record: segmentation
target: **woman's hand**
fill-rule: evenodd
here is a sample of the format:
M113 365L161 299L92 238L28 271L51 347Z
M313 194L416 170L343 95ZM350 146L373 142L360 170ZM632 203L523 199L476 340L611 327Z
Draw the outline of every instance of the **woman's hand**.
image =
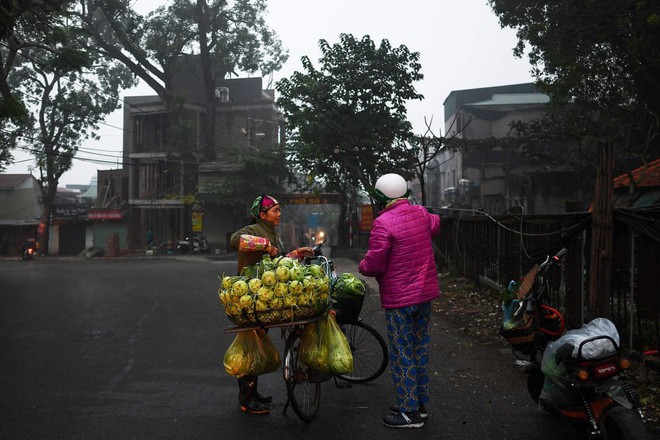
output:
M310 247L303 247L296 249L299 258L312 257L314 256L314 252L312 248Z
M271 257L275 257L279 255L279 249L271 244L269 242L269 244L266 250Z

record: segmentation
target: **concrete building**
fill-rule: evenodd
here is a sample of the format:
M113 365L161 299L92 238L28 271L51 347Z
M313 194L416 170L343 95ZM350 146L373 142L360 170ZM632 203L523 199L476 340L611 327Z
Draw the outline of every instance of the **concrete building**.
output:
M37 236L37 230L42 214L41 193L37 180L30 174L0 174L0 255L18 255L24 243L29 242L34 244Z
M158 96L125 97L123 162L128 165L128 196L129 218L127 234L128 247L135 249L146 246L146 232L152 228L155 242L164 243L169 247L174 246L176 241L194 234L205 235L213 247L225 248L227 234L236 229L235 215L213 196L213 191L234 173L241 173L241 165L228 152L237 149L267 151L283 139L282 119L275 103L274 90L263 90L261 78L218 79L215 94L215 137L213 144L215 159L209 162L204 155L204 118L206 110L203 85L195 60L185 59L173 79L172 86L182 98L183 103L179 127L185 127L185 135L176 137L168 123L166 108ZM204 203L210 199L214 199L214 203Z
M129 226L128 193L128 169L119 169L115 170L98 170L97 196L94 205L88 211L88 218L91 224L92 248L107 250L108 243L116 239L119 250L129 250L128 234Z
M435 207L450 206L484 210L493 214L501 214L512 208L519 208L527 214L554 214L585 210L591 196L591 187L586 188L580 177L560 167L547 167L526 162L519 151L502 149L496 146L489 148L485 147L467 153L442 151L430 165L427 177L429 199L428 204ZM539 92L533 83L452 91L444 101L445 119L445 136L471 140L503 139L511 132L511 122L539 119L550 112L548 96Z

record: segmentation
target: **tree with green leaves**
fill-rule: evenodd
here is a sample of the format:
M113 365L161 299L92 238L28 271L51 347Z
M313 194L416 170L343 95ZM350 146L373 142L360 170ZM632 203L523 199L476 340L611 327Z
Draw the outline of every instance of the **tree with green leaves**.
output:
M204 86L205 98L204 149L206 160L215 159L214 141L215 137L215 91L217 80L239 72L253 73L259 71L266 75L278 70L286 59L286 55L277 36L265 23L266 0L236 0L229 2L225 0L173 0L142 17L133 10L128 0L85 0L84 19L102 50L108 55L122 62L136 75L152 88L166 106L172 127L179 125L181 108L186 99L173 85L173 78L177 69L181 68L181 63L199 63L199 75Z
M0 8L0 129L3 133L0 144L0 172L13 160L12 150L16 143L10 132L10 123L18 124L25 123L28 117L25 103L22 98L10 84L10 79L14 71L22 65L23 59L19 54L25 47L39 45L49 37L49 33L61 27L63 15L63 5L67 0L44 0L40 2L4 2ZM58 46L41 46L47 50L53 50L53 56L70 57L71 47L65 43ZM27 37L21 34L20 29L25 21L38 24Z
M290 135L287 145L287 157L295 171L324 184L327 190L357 195L359 191L368 190L380 175L389 172L397 172L409 178L413 175L413 164L402 143L412 137L411 126L407 119L406 102L424 98L415 90L414 82L421 80L419 53L410 51L406 46L393 47L386 39L377 46L368 35L359 39L349 34L340 34L340 43L332 44L325 40L320 40L319 45L322 55L317 69L307 56L302 58L304 72L296 72L289 78L279 81L277 86L280 96L278 102L284 113Z
M580 140L596 149L596 182L594 191L593 224L589 294L590 316L607 316L611 287L610 276L612 241L612 181L614 148L624 153L617 156L626 159L625 166L630 169L635 161L643 163L658 156L660 149L659 126L660 110L660 12L656 2L646 0L592 1L543 1L489 0L492 9L499 17L501 26L516 29L518 41L513 53L521 58L527 50L539 87L549 95L553 103L563 106L569 110L565 116L572 134L579 133Z
M124 66L93 51L88 36L73 19L70 4L60 11L60 20L55 22L51 20L49 28L43 28L43 22L26 13L18 17L2 51L14 57L15 61L5 78L13 93L21 97L27 116L4 122L2 139L12 143L35 156L43 203L42 222L46 223L50 217L59 181L63 173L70 169L77 149L83 140L99 138L95 133L99 125L107 115L118 108L119 90L134 85L133 77ZM40 250L47 252L47 234L40 237Z

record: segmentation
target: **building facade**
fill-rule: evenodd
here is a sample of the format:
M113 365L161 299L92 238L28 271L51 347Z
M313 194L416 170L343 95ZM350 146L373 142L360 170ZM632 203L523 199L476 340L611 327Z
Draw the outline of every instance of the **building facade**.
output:
M585 210L591 197L591 187L586 188L580 177L562 167L544 166L527 162L516 149L501 149L493 141L493 148L480 148L467 153L456 151L442 151L430 165L427 176L429 204L436 207L461 207L467 209L482 209L489 213L500 214L512 209L518 209L527 214L553 214ZM474 140L503 139L509 135L512 122L541 119L551 111L548 96L539 92L533 83L452 91L444 102L446 137ZM565 145L560 148L571 148Z
M134 249L146 246L147 230L152 229L154 241L170 249L180 240L195 234L204 235L214 247L225 248L227 234L235 229L235 216L219 202L205 203L216 184L242 170L240 160L236 159L236 151L246 150L267 152L283 139L283 122L275 103L274 90L263 90L261 77L217 80L215 92L215 137L212 142L214 159L208 160L205 154L205 120L204 90L194 63L181 66L173 81L173 87L183 98L182 111L175 129L165 106L157 96L125 97L123 151L128 177L128 213L127 242L129 247Z
M28 242L34 245L36 240L38 227L42 214L41 192L37 180L30 174L0 174L0 255L18 255L24 243Z

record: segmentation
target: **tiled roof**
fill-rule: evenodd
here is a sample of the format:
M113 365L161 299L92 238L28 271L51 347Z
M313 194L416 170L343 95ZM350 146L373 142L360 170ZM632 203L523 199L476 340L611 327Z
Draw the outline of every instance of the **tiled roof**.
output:
M637 182L637 187L660 187L660 158L648 163L645 173L643 166L632 171L632 175L635 182ZM614 179L614 188L626 187L630 186L630 181L627 174L622 174ZM638 181L643 172L644 172L642 180Z

